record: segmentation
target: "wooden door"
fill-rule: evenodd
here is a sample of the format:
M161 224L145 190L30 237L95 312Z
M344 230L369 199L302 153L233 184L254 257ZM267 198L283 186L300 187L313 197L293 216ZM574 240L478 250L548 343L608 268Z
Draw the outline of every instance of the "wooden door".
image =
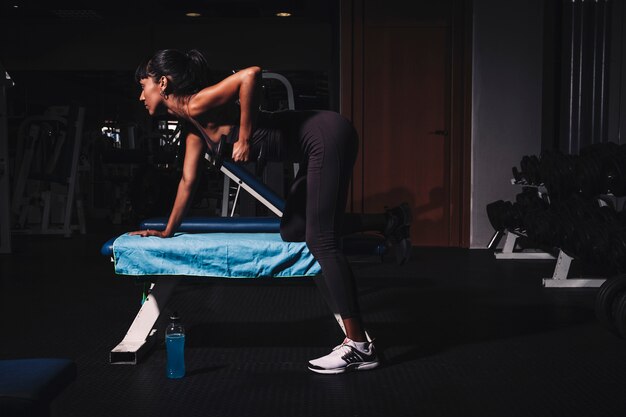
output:
M401 0L341 0L341 112L353 121L361 140L360 153L355 166L350 209L354 212L376 213L405 201L411 205L414 219L411 236L415 246L469 246L471 118L471 3L466 0L415 0L408 2Z
M406 200L413 209L412 241L414 245L445 246L449 244L450 223L449 219L450 194L448 130L446 112L448 89L446 85L446 59L447 27L402 27L375 25L366 28L364 32L364 119L362 137L362 201L358 202L365 212L380 212L386 206L392 206Z

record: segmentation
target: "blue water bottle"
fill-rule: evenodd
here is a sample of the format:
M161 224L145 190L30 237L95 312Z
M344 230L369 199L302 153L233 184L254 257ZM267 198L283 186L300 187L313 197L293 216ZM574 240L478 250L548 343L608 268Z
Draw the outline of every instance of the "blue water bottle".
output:
M170 322L167 327L165 335L167 356L167 377L173 379L182 378L185 374L184 348L185 340L185 332L183 327L180 322L180 318L177 312L174 312L170 318Z

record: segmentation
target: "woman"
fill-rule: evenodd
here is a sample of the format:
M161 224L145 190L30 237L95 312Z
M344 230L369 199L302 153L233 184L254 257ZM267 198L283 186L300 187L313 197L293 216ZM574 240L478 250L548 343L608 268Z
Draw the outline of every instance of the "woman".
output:
M306 186L306 199L288 198L281 226L281 236L288 241L305 239L308 247L321 266L322 273L318 280L323 279L342 318L347 338L329 354L309 362L309 370L320 373L340 373L350 370L366 370L378 366L379 362L373 343L368 340L361 321L354 278L350 267L337 243L346 226L344 214L350 179L358 148L358 138L351 124L337 113L327 111L279 112L270 114L258 111L259 104L261 71L259 67L246 68L213 85L208 85L208 66L202 54L195 50L185 53L175 50L161 50L137 68L136 77L142 88L140 99L151 116L164 111L188 124L182 175L167 226L163 231L147 230L132 233L143 236L171 237L178 228L189 205L206 147L216 152L224 137L233 144L232 159L237 162L253 161L264 151L268 160L295 159L301 163L300 171L306 175L296 182ZM388 211L386 216L371 215L352 219L348 228L386 231L406 251L410 219L409 208L405 205Z

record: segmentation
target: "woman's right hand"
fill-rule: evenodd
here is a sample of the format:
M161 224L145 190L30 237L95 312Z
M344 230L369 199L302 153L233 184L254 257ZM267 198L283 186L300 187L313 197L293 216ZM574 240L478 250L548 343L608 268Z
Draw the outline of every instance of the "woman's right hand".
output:
M236 142L233 145L232 158L234 162L247 162L249 159L250 147L248 141L244 141L240 139Z

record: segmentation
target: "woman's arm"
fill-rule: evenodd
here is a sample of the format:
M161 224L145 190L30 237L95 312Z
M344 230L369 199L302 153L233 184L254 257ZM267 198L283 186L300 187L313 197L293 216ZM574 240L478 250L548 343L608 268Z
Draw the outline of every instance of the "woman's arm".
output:
M233 148L233 161L246 161L249 157L249 141L255 125L258 111L261 71L260 67L249 67L230 76L213 86L207 87L199 92L190 100L188 111L190 116L194 118L211 109L239 99L240 107L239 137Z
M188 209L197 183L198 173L201 161L205 152L205 146L204 141L201 137L194 133L188 133L186 140L186 147L182 175L178 187L173 207L166 227L164 231L148 230L132 232L129 234L133 235L167 237L172 237L180 225L184 216Z

